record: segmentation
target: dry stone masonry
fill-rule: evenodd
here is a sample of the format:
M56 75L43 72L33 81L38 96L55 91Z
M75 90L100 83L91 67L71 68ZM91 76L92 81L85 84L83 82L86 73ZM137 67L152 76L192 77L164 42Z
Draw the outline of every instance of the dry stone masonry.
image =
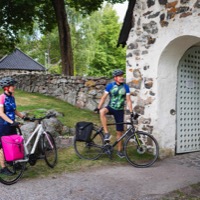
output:
M96 108L103 93L106 85L110 80L104 77L99 78L89 77L81 77L65 76L45 74L41 75L33 74L22 74L20 75L15 75L14 77L18 82L18 88L28 92L35 92L43 94L48 96L52 96L65 101L71 104L80 108L88 109L93 110Z

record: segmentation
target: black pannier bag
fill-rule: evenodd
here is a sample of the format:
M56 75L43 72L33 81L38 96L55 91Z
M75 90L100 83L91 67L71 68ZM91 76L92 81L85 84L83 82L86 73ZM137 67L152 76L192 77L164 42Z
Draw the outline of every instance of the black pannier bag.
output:
M82 141L89 142L90 140L91 135L92 133L93 127L93 123L91 122L78 122L76 125L76 141Z

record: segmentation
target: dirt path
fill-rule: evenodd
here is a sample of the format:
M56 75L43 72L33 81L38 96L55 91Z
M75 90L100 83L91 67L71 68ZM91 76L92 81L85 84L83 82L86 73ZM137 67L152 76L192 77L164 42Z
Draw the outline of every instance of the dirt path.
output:
M118 200L145 200L162 199L163 195L172 191L189 186L189 185L198 183L200 180L200 162L193 162L191 165L191 161L200 159L200 152L197 152L184 157L185 156L162 160L156 163L153 167L141 169L142 168L135 168L129 165L125 166L106 167L84 171L85 172L68 173L56 176L41 179L27 180L22 179L17 184L10 186L1 185L0 200L10 199L11 200L60 200L64 199L73 200L109 200L113 199Z

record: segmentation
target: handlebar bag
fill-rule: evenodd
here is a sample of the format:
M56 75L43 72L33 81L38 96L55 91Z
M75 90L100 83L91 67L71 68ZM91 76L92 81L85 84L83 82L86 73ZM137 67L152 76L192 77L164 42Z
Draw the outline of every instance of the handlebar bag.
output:
M93 127L93 123L89 122L78 122L76 125L76 141L82 141L89 142L90 140L90 139L92 133Z
M1 139L2 146L4 154L5 160L8 161L13 161L21 159L25 158L24 157L24 150L23 141L23 137L19 135L10 135L8 136L2 136Z

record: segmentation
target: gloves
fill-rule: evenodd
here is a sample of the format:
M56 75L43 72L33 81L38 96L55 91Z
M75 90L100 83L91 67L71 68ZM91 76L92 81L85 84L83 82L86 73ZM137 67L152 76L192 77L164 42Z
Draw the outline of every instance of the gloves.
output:
M19 127L20 123L19 122L15 122L15 121L10 125L13 127Z
M25 116L22 118L24 121L30 121L30 118Z
M134 113L132 111L130 115L132 119L133 118L135 120L137 120L140 115L138 113Z
M134 116L133 112L132 111L130 115L132 119Z
M99 110L101 109L95 108L94 111L95 112L98 114L99 114Z

